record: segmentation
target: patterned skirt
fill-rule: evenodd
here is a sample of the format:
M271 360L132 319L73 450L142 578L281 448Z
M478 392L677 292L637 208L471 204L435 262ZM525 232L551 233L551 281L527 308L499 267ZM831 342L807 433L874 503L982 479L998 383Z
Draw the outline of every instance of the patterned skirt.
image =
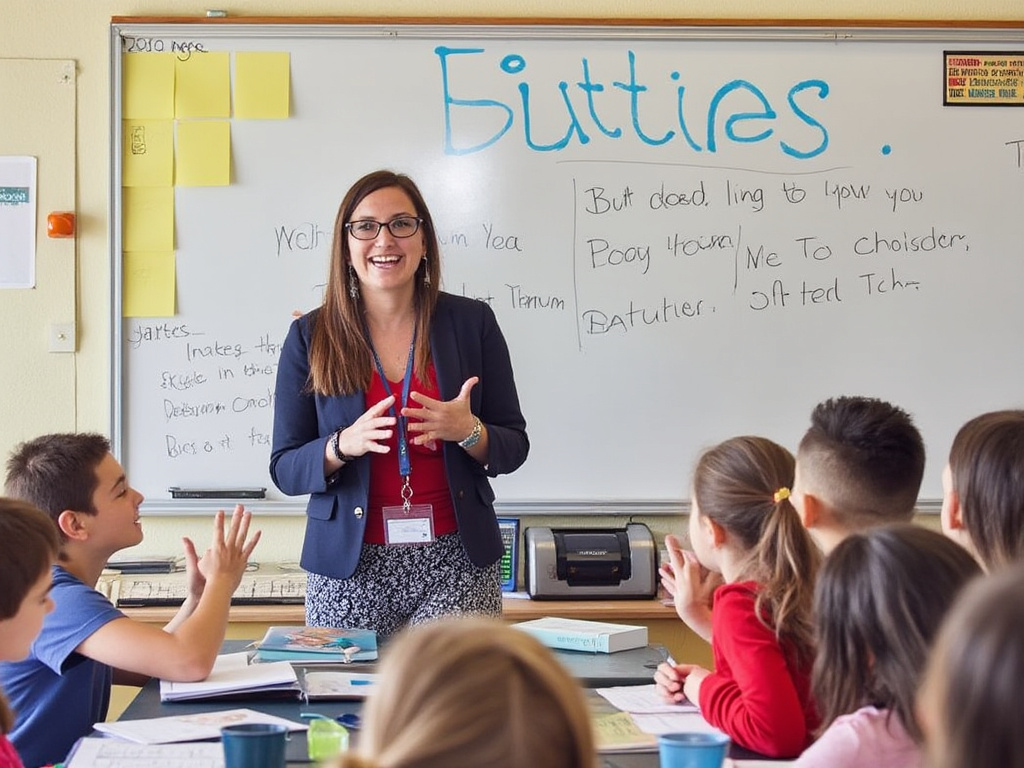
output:
M385 639L408 625L423 623L449 615L478 614L501 617L502 606L498 563L480 569L470 562L461 541L458 532L439 536L431 545L391 546L364 543L356 570L349 579L337 579L309 572L306 596L306 623L310 626L368 628L376 630L381 639Z

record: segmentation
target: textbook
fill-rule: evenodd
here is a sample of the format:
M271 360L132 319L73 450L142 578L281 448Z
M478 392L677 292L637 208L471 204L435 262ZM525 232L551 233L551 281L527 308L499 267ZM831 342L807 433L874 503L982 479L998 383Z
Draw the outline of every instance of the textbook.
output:
M546 617L538 619L516 623L512 626L527 632L535 637L549 648L607 653L611 653L646 646L648 642L648 631L646 626L630 625L553 617Z
M218 655L211 672L205 680L194 682L182 682L160 681L160 698L162 702L246 697L291 692L292 697L297 697L300 689L297 676L291 665L284 661L276 663L249 665L247 652Z
M374 661L378 658L376 631L368 629L350 629L297 626L270 626L263 638L257 643L256 658L261 661L289 661L341 663L356 661Z

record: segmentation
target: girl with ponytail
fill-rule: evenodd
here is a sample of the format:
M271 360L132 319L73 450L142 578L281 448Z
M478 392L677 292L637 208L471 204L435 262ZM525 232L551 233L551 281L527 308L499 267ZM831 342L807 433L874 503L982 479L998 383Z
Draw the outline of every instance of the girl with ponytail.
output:
M662 585L674 598L678 614L693 629L711 642L716 672L694 665L662 663L654 676L660 692L669 701L688 699L698 706L706 720L729 735L740 746L773 758L795 757L811 743L818 721L810 691L810 675L814 657L812 610L814 583L820 557L789 498L795 466L793 454L768 439L751 436L734 437L706 451L698 460L694 475L688 532L693 552L683 550L673 535L665 538L671 560L661 567ZM710 609L703 596L716 579L725 582L714 591Z

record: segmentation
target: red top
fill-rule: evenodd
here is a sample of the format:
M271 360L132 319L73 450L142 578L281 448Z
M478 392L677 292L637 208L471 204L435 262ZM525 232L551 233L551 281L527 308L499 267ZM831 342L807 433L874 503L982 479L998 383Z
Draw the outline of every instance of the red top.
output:
M410 484L413 492L410 502L414 504L432 504L434 536L455 532L458 528L447 479L441 443L437 442L422 446L411 443L412 433L407 433L411 469ZM368 516L364 537L366 543L385 544L384 525L382 508L386 506L399 506L403 503L401 493L403 479L399 472L398 451L398 431L396 426L390 439L385 442L391 449L387 454L371 453ZM375 370L364 402L368 408L393 393L396 399L395 412L399 413L403 382L388 382L390 388L386 390L379 375ZM410 389L434 399L440 398L434 366L432 362L427 371L427 382L423 382L414 374ZM410 398L408 407L420 407Z
M712 649L716 670L701 683L699 705L705 719L743 747L773 758L790 758L798 756L813 740L812 734L819 721L810 693L810 660L800 669L794 668L793 655L784 651L773 631L764 626L755 614L754 605L757 583L750 581L723 585L715 591L712 615Z
M5 734L0 733L0 768L24 768L21 760L17 752Z

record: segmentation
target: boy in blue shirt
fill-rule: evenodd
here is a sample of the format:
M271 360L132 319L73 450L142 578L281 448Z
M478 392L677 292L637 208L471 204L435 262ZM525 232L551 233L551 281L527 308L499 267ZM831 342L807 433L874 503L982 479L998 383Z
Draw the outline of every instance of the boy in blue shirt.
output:
M200 560L191 539L183 538L189 595L171 622L162 629L129 619L94 588L110 556L143 540L138 510L143 498L128 482L105 437L94 434L57 434L43 436L18 446L7 464L6 494L33 503L51 516L61 535L61 551L53 572L52 597L55 603L27 660L0 664L0 683L17 715L10 737L28 768L62 761L74 743L106 717L112 683L142 685L149 676L176 681L199 681L209 674L226 632L230 601L260 534L248 537L250 514L238 506L227 525L223 511L216 514L212 543Z

